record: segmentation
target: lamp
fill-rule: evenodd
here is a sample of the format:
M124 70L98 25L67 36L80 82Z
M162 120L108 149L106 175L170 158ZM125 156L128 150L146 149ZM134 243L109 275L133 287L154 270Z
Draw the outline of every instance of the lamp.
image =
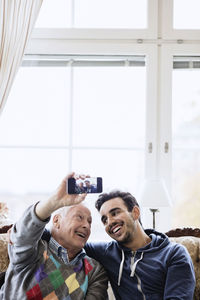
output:
M155 213L159 211L158 207L168 207L172 205L171 202L171 198L168 191L166 186L164 180L160 178L157 178L153 179L149 179L145 180L141 188L138 199L142 207L147 207L149 208L153 215L153 229L155 229Z

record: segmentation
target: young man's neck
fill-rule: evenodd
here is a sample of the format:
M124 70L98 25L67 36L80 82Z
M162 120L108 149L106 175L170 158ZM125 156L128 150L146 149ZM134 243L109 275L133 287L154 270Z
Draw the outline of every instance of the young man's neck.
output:
M141 248L145 247L147 245L151 242L151 238L146 234L142 228L140 229L138 229L138 231L134 233L134 235L133 239L130 243L124 244L124 246L132 250L132 251L136 251Z

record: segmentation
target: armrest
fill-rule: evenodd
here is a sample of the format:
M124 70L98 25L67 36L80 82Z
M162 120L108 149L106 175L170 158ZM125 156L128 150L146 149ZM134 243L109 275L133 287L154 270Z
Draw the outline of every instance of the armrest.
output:
M12 227L12 223L11 225L6 225L2 227L0 227L0 234L4 233L8 233L6 232Z
M199 237L200 239L200 228L175 228L177 229L173 229L165 233L169 237L173 237L190 236Z

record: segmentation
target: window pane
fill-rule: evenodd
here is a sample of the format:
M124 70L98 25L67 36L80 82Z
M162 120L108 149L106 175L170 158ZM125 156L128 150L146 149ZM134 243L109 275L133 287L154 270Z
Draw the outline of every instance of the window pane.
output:
M173 197L175 201L174 220L173 218L174 227L199 226L200 212L200 190L199 186L200 178L200 89L199 85L200 69L189 69L187 70L174 70L173 73L173 157Z
M37 20L36 23L36 27L41 27L45 28L50 27L56 28L69 27L71 26L71 14L72 16L71 9L71 1L67 0L43 0L42 6Z
M52 193L65 175L68 169L67 163L68 161L68 150L28 149L0 149L0 183L1 181L0 192L2 194L25 194L31 193L35 194L40 193Z
M200 29L200 20L199 16L200 6L200 1L198 0L174 0L174 26L172 26L176 29Z
M88 62L75 60L70 68L65 60L59 60L57 66L57 58L53 58L51 62L43 57L42 61L35 62L29 67L22 67L19 72L7 103L0 120L0 199L7 199L6 201L12 209L12 218L17 219L28 205L46 197L56 188L60 181L68 172L69 168L79 173L86 173L92 176L103 176L104 191L116 188L131 192L136 195L138 187L144 175L145 108L146 69L143 62L131 61L130 66L126 66L122 61L113 63L107 57L103 64L101 60ZM98 233L98 239L106 239L105 235L94 207L95 195L89 195L87 201L94 216L92 240L96 238ZM18 197L22 194L22 199Z
M147 28L147 0L78 0L44 0L36 23L36 27L49 27L60 28L64 27L87 28L142 28L140 29Z
M55 67L22 67L18 73L4 110L0 119L0 145L23 145L28 146L32 145L37 146L47 146L51 145L56 146L64 146L68 145L68 133L67 129L69 120L69 88L70 84L69 79L69 68Z
M75 27L98 28L147 28L147 0L83 0L75 0Z
M78 170L79 173L83 173L89 174L93 177L103 177L103 188L104 192L108 191L112 189L119 189L131 192L135 195L143 177L144 173L144 149L141 149L137 151L113 150L74 150L73 154L72 167L74 170Z
M73 128L74 146L81 146L104 147L135 147L144 148L145 122L145 67L86 67L78 68L74 68L74 119Z

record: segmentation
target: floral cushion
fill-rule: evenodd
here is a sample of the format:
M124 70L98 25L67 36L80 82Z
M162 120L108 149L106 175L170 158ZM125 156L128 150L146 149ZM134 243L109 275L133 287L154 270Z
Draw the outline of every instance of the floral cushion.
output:
M9 263L7 248L7 234L0 234L0 272L6 271L7 268Z

